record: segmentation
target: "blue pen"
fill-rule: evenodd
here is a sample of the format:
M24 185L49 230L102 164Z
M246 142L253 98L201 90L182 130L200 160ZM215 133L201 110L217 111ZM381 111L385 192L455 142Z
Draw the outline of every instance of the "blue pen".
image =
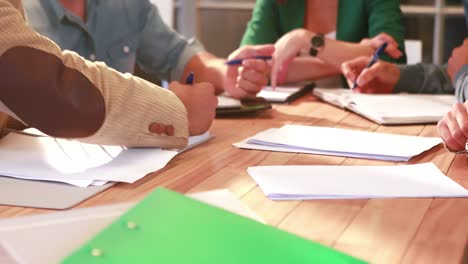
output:
M266 60L271 60L272 58L272 56L256 56L252 58L239 59L235 59L227 61L225 64L228 65L232 66L237 65L241 65L243 61L243 60L247 59L251 59Z
M375 52L372 58L369 62L365 68L369 68L378 61L379 57L382 55L388 44L387 42L384 42ZM353 85L352 90L353 90L358 87L357 83L357 79L358 79L357 77Z
M194 73L192 72L190 72L186 79L185 83L187 84L185 85L193 85L194 79Z

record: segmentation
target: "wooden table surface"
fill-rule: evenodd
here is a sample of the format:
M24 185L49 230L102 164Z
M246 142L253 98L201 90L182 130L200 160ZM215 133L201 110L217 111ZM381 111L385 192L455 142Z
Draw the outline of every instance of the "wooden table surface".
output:
M359 116L324 103L308 95L289 105L276 105L273 109L252 117L217 119L213 124L211 131L217 138L176 157L163 169L147 176L134 184L119 184L81 204L77 208L139 200L159 185L183 193L195 192L223 188L229 189L269 224L375 263L457 263L467 261L468 239L468 199L367 199L288 201L272 201L265 197L259 188L246 172L248 166L263 165L397 165L392 162L340 157L235 149L232 144L271 127L280 127L285 124L303 124L423 136L437 136L436 125L380 126ZM468 189L468 163L465 156L451 154L441 145L412 159L407 164L432 162L448 176ZM0 217L8 217L47 212L47 210L5 206L0 206Z

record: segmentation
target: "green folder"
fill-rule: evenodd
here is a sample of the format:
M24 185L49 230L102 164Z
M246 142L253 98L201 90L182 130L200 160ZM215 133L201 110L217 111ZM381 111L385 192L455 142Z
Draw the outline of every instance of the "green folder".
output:
M174 192L161 188L156 190L86 244L66 258L62 263L110 263L114 264L123 263L194 263L198 264L263 263L361 263L365 262L310 241L261 223L194 200Z

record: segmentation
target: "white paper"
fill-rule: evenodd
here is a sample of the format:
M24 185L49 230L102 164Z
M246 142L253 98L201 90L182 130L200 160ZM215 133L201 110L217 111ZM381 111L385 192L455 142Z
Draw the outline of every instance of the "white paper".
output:
M155 148L143 148L129 149L119 146L105 146L81 143L77 141L53 138L45 136L28 136L23 134L11 133L0 141L0 154L2 158L0 162L0 175L29 180L36 180L60 182L70 184L78 187L101 186L110 181L115 181L132 183L140 179L149 173L156 171L162 168L176 155L213 138L210 131L198 136L190 137L188 146L180 150L166 150ZM39 131L32 129L23 131L33 135L42 135Z
M245 141L234 144L234 146L248 148L253 145L261 146L264 150L279 151L283 151L290 148L290 152L320 154L350 157L364 158L397 161L406 161L413 157L443 142L440 138L434 138L409 136L352 130L322 127L295 125L286 125L281 128L258 134L250 138Z
M248 172L261 188L265 195L274 200L321 199L385 198L400 197L468 197L468 191L445 175L432 163L396 166L261 166L248 168Z
M0 141L0 175L15 177L25 179L55 181L65 182L84 187L82 183L78 184L73 181L88 181L87 186L96 181L117 181L132 183L149 173L161 169L178 153L177 151L147 148L131 149L118 146L103 146L88 144L72 141L47 137L33 137L11 133ZM97 182L96 184L103 184L103 182Z
M438 122L451 108L457 102L455 96L451 95L404 94L364 94L354 93L349 89L327 89L315 88L313 94L325 101L340 107L345 108L357 113L379 124L407 124L434 123Z

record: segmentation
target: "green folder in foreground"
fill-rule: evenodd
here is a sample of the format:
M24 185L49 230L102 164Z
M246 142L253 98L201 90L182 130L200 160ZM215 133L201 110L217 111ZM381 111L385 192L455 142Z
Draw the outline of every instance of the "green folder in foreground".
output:
M114 264L123 263L194 263L198 264L261 263L302 263L365 263L360 260L326 247L275 228L191 199L180 194L164 189L157 189L136 206L130 210L81 248L65 259L62 263L110 263Z

